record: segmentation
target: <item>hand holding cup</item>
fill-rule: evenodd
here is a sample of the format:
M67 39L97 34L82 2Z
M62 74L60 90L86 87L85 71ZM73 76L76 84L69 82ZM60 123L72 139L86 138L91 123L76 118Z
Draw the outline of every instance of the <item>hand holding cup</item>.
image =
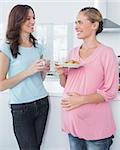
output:
M50 69L50 60L44 59L40 59L42 60L41 63L41 68L42 68L44 72L48 72Z

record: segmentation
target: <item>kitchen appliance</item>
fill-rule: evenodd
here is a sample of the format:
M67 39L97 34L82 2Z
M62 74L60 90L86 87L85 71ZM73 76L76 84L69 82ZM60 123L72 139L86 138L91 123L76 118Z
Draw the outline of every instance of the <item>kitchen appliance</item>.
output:
M120 56L118 56L118 60L119 68L119 92L120 90Z
M107 7L108 3L107 0L102 1L100 0L94 0L94 7L101 11L102 14L104 19L103 20L103 29L104 27L103 31L115 31L113 32L117 31L118 32L119 31L120 33L120 25L119 25L116 23L107 18L107 12L108 14Z

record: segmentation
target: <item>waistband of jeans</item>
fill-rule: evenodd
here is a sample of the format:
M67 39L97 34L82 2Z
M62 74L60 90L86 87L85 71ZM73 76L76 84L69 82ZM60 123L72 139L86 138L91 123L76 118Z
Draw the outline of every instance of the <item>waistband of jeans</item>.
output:
M18 106L22 106L20 107L25 106L36 105L41 103L46 100L48 100L48 96L45 97L31 102L18 104L11 104L11 108L14 108Z

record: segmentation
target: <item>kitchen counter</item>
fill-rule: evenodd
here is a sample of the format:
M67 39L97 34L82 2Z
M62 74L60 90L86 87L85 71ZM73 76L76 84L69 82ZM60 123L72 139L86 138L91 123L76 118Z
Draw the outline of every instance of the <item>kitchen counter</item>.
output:
M48 92L50 96L62 96L62 95L64 88L62 87L61 86L58 80L45 80L44 83L45 87Z

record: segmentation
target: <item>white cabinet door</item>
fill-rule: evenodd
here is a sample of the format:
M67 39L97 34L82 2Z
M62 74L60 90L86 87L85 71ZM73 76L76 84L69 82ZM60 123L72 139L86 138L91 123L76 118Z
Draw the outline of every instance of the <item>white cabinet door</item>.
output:
M113 112L114 120L115 118L116 127L116 131L114 141L112 147L111 145L111 150L120 150L120 100L116 100L112 102L111 103L111 107Z
M18 147L15 137L13 133L12 120L12 118L10 110L8 103L9 97L9 93L7 92L0 92L0 150L19 150Z
M60 106L61 97L59 97L51 96L49 100L50 104L50 108L48 120L45 133L42 146L42 150L69 150L69 146L68 139L67 135L61 131L61 115L60 117L61 113Z

